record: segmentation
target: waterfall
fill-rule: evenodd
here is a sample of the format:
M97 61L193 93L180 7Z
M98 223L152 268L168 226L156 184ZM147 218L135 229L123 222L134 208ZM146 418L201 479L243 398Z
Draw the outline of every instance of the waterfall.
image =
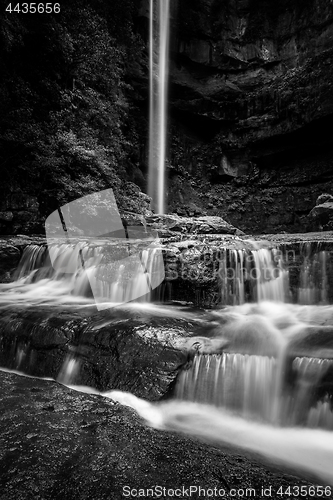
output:
M87 273L97 306L100 309L108 307L108 302L119 303L129 302L135 300L150 301L152 289L155 288L156 280L158 281L163 265L163 258L158 248L149 248L142 251L138 254L129 255L123 262L121 260L113 263L108 262L104 262L102 257L97 258L97 265L94 261L86 266ZM103 257L103 251L101 247L100 252Z
M80 366L80 360L76 358L73 354L71 354L66 356L56 381L67 385L74 384L79 372Z
M163 325L157 333L158 339L170 348L180 349L186 353L188 364L180 372L173 389L174 397L154 405L130 395L108 393L102 394L132 404L151 425L164 429L181 431L200 437L216 444L229 442L317 473L332 480L333 380L333 306L326 303L331 299L330 285L332 269L329 247L316 244L301 244L288 271L286 253L278 248L222 248L210 269L219 283L222 307L213 311L199 311L183 307L148 304L126 304L127 301L147 300L159 277L163 257L160 248L146 245L143 241L87 239L82 243L51 244L49 249L32 245L25 248L15 282L2 284L0 289L3 336L3 360L11 359L14 369L30 371L39 366L39 351L31 344L36 333L53 337L52 322L45 321L53 307L67 308L62 319L66 324L71 313L76 314L76 307L96 306L101 309L126 302L119 319L118 310L114 309L114 317L121 322L125 319L124 334L129 323L125 311L163 316ZM65 384L80 383L85 367L84 357L76 340L61 346L62 365L57 365L58 380ZM288 278L299 294L292 303ZM177 328L177 318L187 322L186 331ZM44 359L49 355L44 349L41 355ZM99 325L95 325L91 330L93 336ZM97 374L100 367L92 362ZM103 317L102 325L110 321Z
M154 246L138 248L136 252L125 242L120 249L120 244L114 244L99 246L95 244L81 243L66 243L49 245L49 250L45 247L32 245L25 248L17 271L17 280L13 283L2 285L3 292L11 291L2 295L3 303L25 306L52 303L64 304L77 303L95 303L99 310L107 308L114 304L134 301L150 301L152 290L160 284L164 275L163 257L159 248Z
M19 279L29 274L34 270L40 268L44 261L47 250L46 246L34 245L29 245L25 247L23 252L23 256L16 271L15 276L16 279Z
M333 291L331 285L333 277L333 261L330 250L325 248L321 242L301 242L298 249L278 248L232 249L222 248L219 253L219 267L218 272L220 287L220 302L224 305L239 305L251 301L259 302L263 301L286 302L296 301L300 304L306 305L325 304L332 302ZM295 269L298 283L293 282L295 293L293 297L290 285L290 271L295 277Z
M333 367L333 361L313 358L296 358L293 362L292 366L296 380L294 388L288 390L284 377L284 369L285 365L283 357L278 358L254 355L244 355L237 353L224 353L220 355L195 355L191 368L180 373L175 390L175 395L177 399L212 405L230 410L243 417L270 423L276 425L301 425L311 427L319 427L333 429L333 423L332 402L327 394L322 400L314 402L311 398L319 382L327 371L329 367Z
M298 302L301 304L328 304L328 277L327 268L329 257L329 251L320 249L320 242L318 243L307 242L301 246L301 253L303 256L303 261L300 273L300 284L298 292Z
M150 0L150 26L149 69L150 95L149 104L150 108L149 115L149 195L152 197L154 210L158 213L165 213L165 169L166 147L167 111L168 69L170 0Z
M271 413L276 395L276 379L277 363L273 357L244 355L237 353L225 353L220 355L195 355L191 369L182 372L177 383L175 396L180 399L209 404L234 410L238 412L245 417L260 417L267 421L272 421Z
M252 252L256 271L256 281L255 285L257 289L257 300L260 301L266 300L279 301L285 301L286 297L286 290L289 286L289 281L288 272L284 267L282 255L278 250L259 249Z
M268 300L284 302L289 299L289 274L284 261L282 252L277 249L270 249L265 248L252 250L244 249L232 250L224 249L220 252L219 267L219 272L221 295L221 304L238 305L250 301L255 301L259 302Z

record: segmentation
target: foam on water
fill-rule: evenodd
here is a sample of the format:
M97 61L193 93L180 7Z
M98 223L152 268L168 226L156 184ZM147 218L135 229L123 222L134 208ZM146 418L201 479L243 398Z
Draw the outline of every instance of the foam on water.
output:
M108 264L103 262L105 255L102 247L90 247L86 243L50 245L49 250L44 247L32 245L25 248L16 275L16 281L0 285L0 308L5 308L10 305L24 309L33 306L70 307L74 305L78 308L96 306L99 310L114 307L120 304L134 300L149 301L152 288L152 281L158 272L161 257L158 249L154 248L145 249L129 258L125 265L118 262ZM110 246L111 252L116 250ZM54 264L55 268L51 265L51 259Z
M227 443L260 453L271 460L316 474L324 481L333 482L333 433L325 430L333 428L332 397L324 391L317 400L312 398L318 383L323 380L331 367L333 355L333 305L324 305L326 282L316 281L322 300L320 305L301 305L285 303L287 274L278 255L275 259L273 250L251 250L251 259L246 263L246 251L236 250L224 254L223 267L231 262L235 271L231 281L222 283L222 294L231 305L215 311L195 311L180 307L142 303L123 303L125 290L122 283L122 268L118 267L118 274L112 283L105 283L105 307L113 306L129 317L139 314L186 320L194 325L192 335L168 339L170 345L193 354L192 366L181 373L176 388L176 400L155 404L138 399L133 395L110 390L102 395L133 407L148 424L159 429L186 433L216 444ZM0 285L0 308L9 306L24 309L30 307L45 307L78 309L94 306L95 302L89 293L89 280L86 273L101 263L100 249L65 245L51 247L52 257L57 263L57 270L52 269L45 249L33 246L27 248L18 273L16 282ZM80 366L80 360L72 353L65 358L57 380L74 389L94 394L101 394L95 389L74 385ZM137 285L147 286L146 269L153 273L153 254L142 253L143 272L138 274ZM19 369L25 359L26 345L17 345L14 365ZM92 326L93 331L103 327L115 318L105 315ZM256 302L246 303L246 282L250 281ZM249 277L254 262L260 272ZM78 268L76 273L65 272L75 264ZM288 356L292 356L289 366L289 376L287 368ZM324 261L319 259L322 276Z
M150 403L129 393L117 391L100 392L93 388L77 385L65 385L68 387L79 392L99 395L133 408L144 420L146 424L156 429L187 434L217 445L228 444L261 454L272 462L316 475L325 484L333 484L333 433L318 429L286 428L273 427L269 425L261 424L236 416L223 409L216 409L206 405L194 403L175 401L160 403ZM11 370L0 368L1 371L31 378L36 378L24 374L16 370ZM44 376L43 380L54 381Z
M191 435L217 445L229 444L260 454L275 463L301 470L314 474L326 484L333 484L333 433L321 430L294 428L280 428L258 423L238 417L221 409L217 409L202 404L174 401L157 404L150 404L128 393L123 393L119 391L110 391L101 395L131 407L152 427L162 430L175 431Z

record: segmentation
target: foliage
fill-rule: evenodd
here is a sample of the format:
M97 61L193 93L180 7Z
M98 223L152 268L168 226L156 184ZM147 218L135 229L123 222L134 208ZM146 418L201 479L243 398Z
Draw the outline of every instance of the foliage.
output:
M130 99L131 87L125 82L128 78L128 62L138 57L143 49L132 29L133 0L98 0L66 1L61 3L61 13L32 15L5 14L0 20L0 69L2 76L0 87L0 158L3 192L14 191L20 188L38 197L41 209L46 214L65 202L91 192L105 188L112 187L117 195L126 179L133 151L138 147Z

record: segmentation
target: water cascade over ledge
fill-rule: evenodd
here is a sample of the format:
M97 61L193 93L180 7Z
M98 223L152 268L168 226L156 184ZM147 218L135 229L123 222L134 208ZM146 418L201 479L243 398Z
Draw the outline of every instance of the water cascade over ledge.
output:
M193 323L193 331L186 337L170 337L169 344L188 353L188 363L180 373L171 393L172 400L156 406L129 395L109 392L102 394L132 405L153 426L193 434L218 443L225 441L238 444L246 429L259 439L245 439L244 447L266 454L265 444L260 436L261 431L278 449L276 457L284 463L302 467L331 480L331 476L323 462L332 458L325 443L332 439L333 419L332 407L333 393L333 307L330 303L330 282L327 277L332 265L330 252L317 245L301 245L298 261L299 278L297 290L292 293L290 286L290 268L280 248L228 248L221 246L217 267L217 283L220 288L220 309L201 311L150 303L149 277L154 275L160 256L154 247L136 248L138 257L128 277L121 266L111 267L117 246L85 241L80 243L51 244L49 249L36 245L26 246L14 282L1 285L0 295L1 311L34 310L46 307L75 314L75 310L95 305L92 289L97 290L98 301L108 306L122 303L137 316L141 314L172 319L181 317ZM80 375L87 357L86 352L76 345L62 350L64 354L57 376L61 383L80 384ZM41 322L30 327L25 340L13 345L13 369L24 369L35 362L28 342L31 335L44 335L45 313ZM10 334L17 332L25 326L17 314L11 318ZM303 445L304 440L313 459L305 461ZM296 447L292 460L288 455L292 441ZM98 332L102 327L96 324L89 332ZM224 428L230 435L221 436ZM57 263L56 269L52 268L51 261ZM9 327L2 322L1 328ZM203 422L207 432L202 430Z
M133 300L149 301L154 283L154 277L159 276L161 257L159 247L143 245L142 249L135 253L131 253L132 248L128 248L127 261L114 261L114 255L119 253L119 245L104 246L100 243L90 245L84 241L83 243L65 243L50 245L49 247L34 245L30 245L25 248L18 268L16 272L16 282L1 286L3 304L9 303L28 307L32 305L51 304L91 304L96 303L100 310L108 307L112 304L126 303ZM56 269L52 266L51 261L56 264ZM128 245L124 243L125 251Z
M292 364L294 388L288 387L284 378L284 358L277 359L273 357L233 353L225 353L220 355L198 355L194 358L192 367L180 374L175 391L175 398L183 400L212 405L232 411L244 418L265 422L275 425L292 426L300 425L308 427L329 429L333 431L333 414L331 406L331 396L326 395L322 400L317 402L312 406L311 398L317 384L330 369L332 374L333 360L313 358L296 358Z
M282 252L276 249L260 248L256 245L255 250L243 249L222 249L218 258L219 262L218 274L221 290L221 303L231 305L240 305L253 300L258 302L268 300L285 302L289 300L289 275L287 267L285 265Z

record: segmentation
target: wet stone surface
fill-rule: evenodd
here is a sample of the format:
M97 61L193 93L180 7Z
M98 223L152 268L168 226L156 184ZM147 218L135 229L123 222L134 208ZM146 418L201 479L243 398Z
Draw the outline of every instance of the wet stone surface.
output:
M262 498L261 489L271 487L276 491L280 487L311 485L297 476L264 464L258 456L244 455L239 449L217 448L206 444L202 444L191 438L147 428L134 411L101 396L79 393L54 382L18 376L13 374L0 372L0 500L7 500L58 500L86 499L93 500L119 500L125 497L123 488L128 487L137 491L158 486L171 489L195 486L207 489L224 489L226 498L231 498L230 489L256 488L256 498ZM191 498L211 498L194 493ZM171 493L160 497L166 499L174 498Z
M34 376L47 376L71 383L87 385L100 390L108 390L112 388L131 392L138 396L154 401L167 394L175 380L179 371L187 361L187 352L174 348L172 339L192 334L195 327L190 321L168 318L158 318L148 315L121 317L120 312L90 315L86 312L61 311L36 308L25 311L8 308L0 312L0 366L18 370ZM66 377L66 363L75 363L75 369Z

